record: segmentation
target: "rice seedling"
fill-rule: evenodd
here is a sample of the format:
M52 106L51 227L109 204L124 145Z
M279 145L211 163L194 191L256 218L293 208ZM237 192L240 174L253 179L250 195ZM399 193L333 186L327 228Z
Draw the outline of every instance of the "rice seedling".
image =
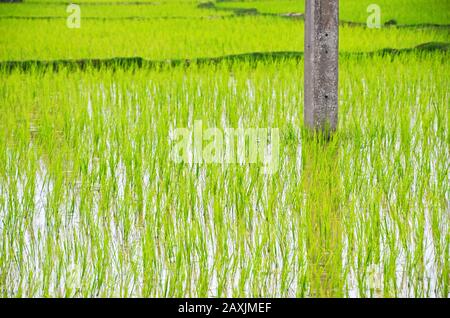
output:
M398 24L448 24L449 20L450 4L446 1L432 0L428 1L418 0L379 0L375 1L369 0L340 0L340 19L344 21L349 21L362 23L366 22L369 14L366 9L372 4L377 4L381 10L381 21L383 24L389 21L395 20ZM225 9L236 8L249 9L253 8L262 14L274 14L301 13L305 12L305 0L263 0L261 1L217 1L216 6Z
M223 10L210 11L198 7L196 3L192 2L176 2L154 3L150 2L139 5L132 4L128 5L123 4L119 5L113 5L107 2L103 4L98 2L93 3L87 2L77 2L80 6L82 14L84 18L154 18L162 19L167 18L182 18L186 19L203 17L206 18L220 17L232 15L232 12ZM25 2L19 5L10 3L0 5L0 17L41 18L58 18L66 19L68 2L56 2L52 3L46 2L42 4Z
M303 21L271 16L236 16L231 12L197 8L197 2L167 1L157 5L120 5L128 8L120 12L115 4L88 4L87 15L104 19L83 20L81 29L69 30L62 19L0 19L0 196L0 296L5 297L406 297L449 297L450 132L448 50L418 51L365 53L387 48L409 48L428 42L449 42L449 28L384 28L378 30L342 25L340 31L339 130L327 140L310 134L303 124L304 71L301 55L282 55L277 60L256 52L303 51ZM172 159L174 130L182 128L192 133L199 120L205 129L274 128L279 129L279 150L270 143L272 155L278 153L278 168L270 174L263 163L232 163L178 162ZM52 4L27 1L23 4L0 5L0 16L58 16L62 1ZM148 66L129 64L98 65L88 59L137 56L153 60L194 59L182 64L159 63ZM294 11L291 1L216 2L215 6L246 6L273 13ZM63 64L59 67L32 64L29 68L7 67L10 60L84 59L83 66ZM444 23L442 11L428 19L400 9L395 17L402 23ZM357 2L343 1L343 18L358 21L362 18ZM119 20L111 18L132 16L155 17L168 13L173 17L184 15L186 19ZM219 56L249 52L246 58L194 62L195 58ZM198 14L231 16L217 19L198 19ZM393 8L403 7L404 1L381 2Z
M31 72L14 71L2 74L1 203L1 289L4 296L304 296L448 296L448 252L448 76L439 70L449 62L446 52L422 55L406 54L394 58L381 56L342 59L340 132L326 145L305 139L300 119L302 99L302 64L297 61L231 65L227 64L155 69L57 71L37 69ZM280 169L275 175L263 175L259 165L193 165L175 164L169 160L168 137L173 126L192 126L194 119L201 119L212 127L236 127L243 122L249 126L275 126L281 129Z
M140 56L145 58L158 60L165 59L209 57L252 52L281 51L303 51L303 41L304 25L303 21L291 21L283 18L261 17L245 17L237 19L182 20L118 21L114 20L98 21L85 20L80 29L68 29L64 20L21 20L19 25L15 20L0 20L0 31L3 35L0 41L1 48L0 60L17 60L38 59L49 60ZM387 48L409 48L428 42L449 42L450 35L448 29L390 29L384 31L343 26L340 31L340 52L353 52L372 51ZM239 30L246 30L245 34Z

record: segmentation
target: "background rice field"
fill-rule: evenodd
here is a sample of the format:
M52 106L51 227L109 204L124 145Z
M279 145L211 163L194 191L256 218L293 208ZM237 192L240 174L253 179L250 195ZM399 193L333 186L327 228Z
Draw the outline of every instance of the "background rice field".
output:
M196 1L81 1L81 29L71 29L66 26L66 2L45 0L0 4L0 296L7 297L449 297L450 215L450 71L449 49L450 35L450 1L419 0L363 1L341 0L339 104L339 130L328 142L310 137L303 127L303 18L294 14L304 12L304 0L219 1L206 4ZM204 127L261 127L280 129L279 167L275 174L265 174L262 164L187 164L170 161L172 130L181 127L192 128L195 120L202 120ZM374 29L366 28L367 6L375 1L381 7L382 23L395 19L396 24ZM134 57L142 58L148 63L137 63Z

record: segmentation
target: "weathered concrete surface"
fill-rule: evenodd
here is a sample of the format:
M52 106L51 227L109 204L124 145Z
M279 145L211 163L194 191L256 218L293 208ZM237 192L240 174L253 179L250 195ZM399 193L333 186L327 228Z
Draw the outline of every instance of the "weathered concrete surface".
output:
M332 131L336 130L338 119L338 58L339 0L306 0L305 29L305 97L304 114L305 124L312 129L325 131L324 130L329 129Z

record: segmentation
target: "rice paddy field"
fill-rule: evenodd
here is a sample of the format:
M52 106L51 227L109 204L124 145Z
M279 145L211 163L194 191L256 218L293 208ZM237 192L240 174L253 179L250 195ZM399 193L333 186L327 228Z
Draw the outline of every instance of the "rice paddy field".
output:
M4 297L449 297L450 269L450 0L340 0L339 122L337 131L328 139L312 137L303 124L304 74L304 0L203 1L185 0L136 1L114 0L77 1L81 9L80 29L66 26L68 1L24 1L19 3L0 3L0 295ZM182 162L171 160L173 130L180 128L192 129L198 120L207 128L277 128L280 136L276 170L269 174L262 163L239 162L234 164ZM381 9L381 28L367 28L368 6L375 2Z

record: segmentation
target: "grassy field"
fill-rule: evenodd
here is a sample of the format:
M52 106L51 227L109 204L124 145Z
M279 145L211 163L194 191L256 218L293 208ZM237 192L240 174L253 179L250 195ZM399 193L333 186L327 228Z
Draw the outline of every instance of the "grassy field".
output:
M64 1L28 1L18 4L0 4L0 243L0 295L4 297L226 297L448 297L450 277L450 100L449 51L450 35L448 1L379 1L384 22L395 18L399 24L418 24L406 27L396 26L371 29L358 25L340 25L339 128L328 142L310 136L303 125L303 20L263 14L303 12L303 1L239 1L214 3L214 7L199 8L196 1L167 1L119 4L99 0L81 5L81 29L68 29ZM277 171L269 174L261 163L214 164L178 163L170 159L175 128L192 128L200 119L205 127L255 127L280 129L280 142ZM103 66L88 62L90 58L140 57L156 61L218 57L249 52L242 58L185 62L174 66L164 62L143 66L131 63ZM365 22L367 1L341 0L341 20ZM56 70L38 63L27 69L19 66L23 60L68 62ZM442 44L435 50L379 51L386 48L403 49L430 42ZM257 8L257 13L241 14L235 8ZM75 63L73 59L85 59L84 68ZM266 57L279 51L278 59Z
M449 24L450 18L450 5L449 1L435 0L424 1L420 0L379 0L375 1L371 0L340 0L340 19L345 21L360 22L366 23L368 15L367 9L370 4L377 4L382 9L381 20L382 23L393 20L400 24L421 24L426 23ZM260 1L222 1L216 6L219 8L244 8L248 9L252 8L256 9L259 13L279 14L288 13L304 13L305 0L262 0Z

